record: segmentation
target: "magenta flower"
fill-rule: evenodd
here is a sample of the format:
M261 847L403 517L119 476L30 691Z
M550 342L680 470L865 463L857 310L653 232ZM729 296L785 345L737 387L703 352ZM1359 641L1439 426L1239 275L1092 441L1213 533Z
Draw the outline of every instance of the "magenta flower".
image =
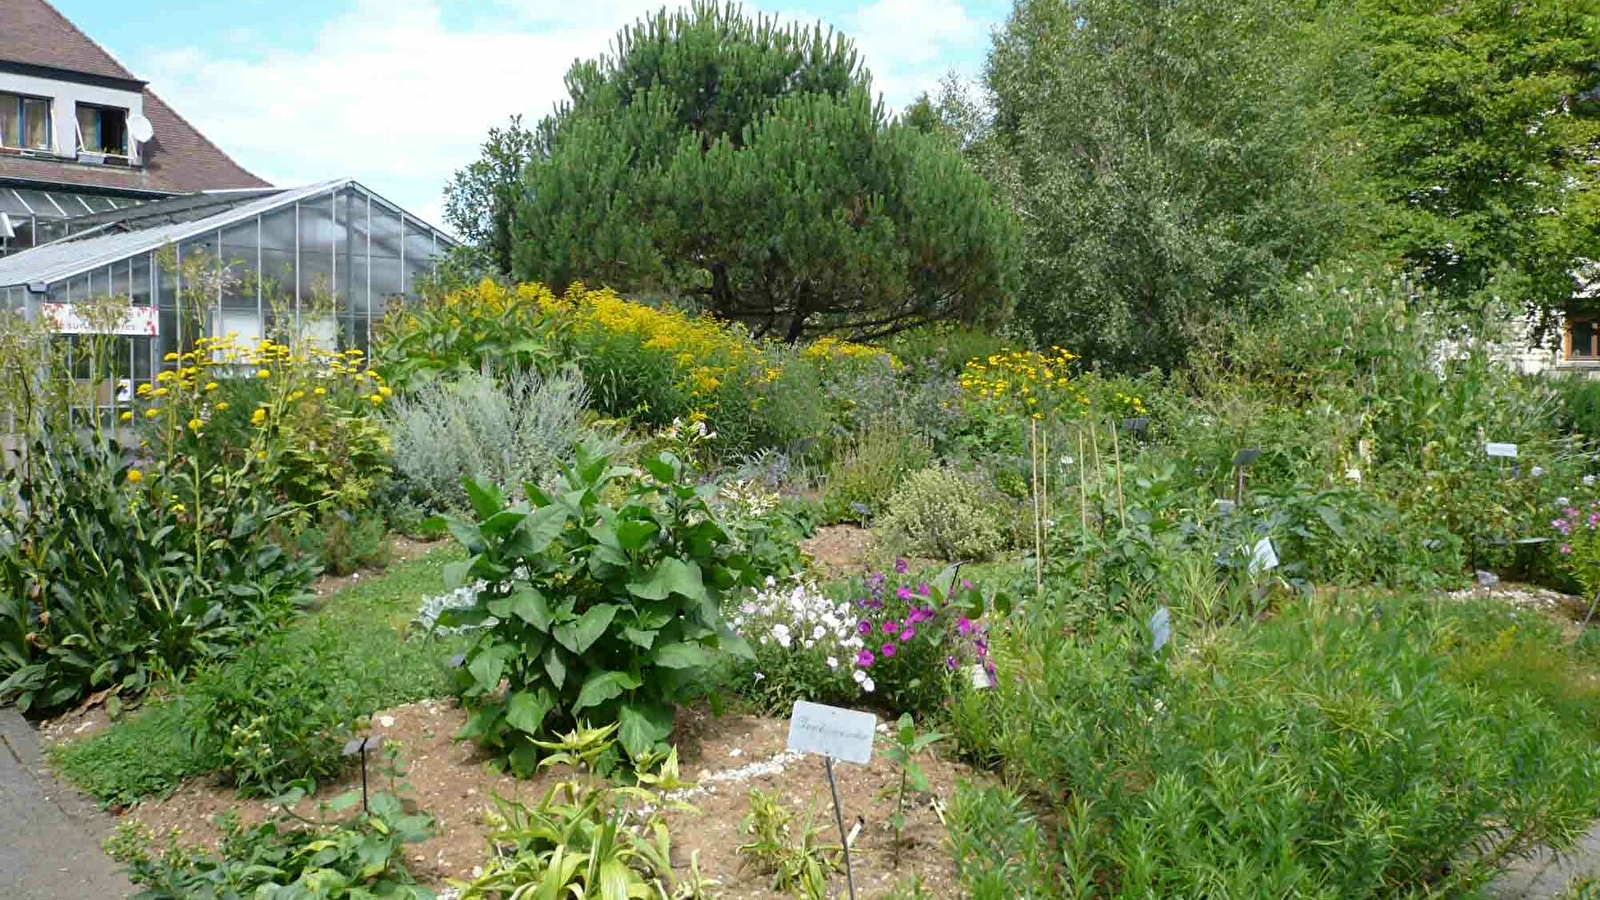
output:
M988 655L987 641L980 639L974 642L976 653L979 658L986 658Z
M1564 555L1568 555L1572 553L1572 547L1568 544L1564 544L1559 547L1559 552Z
M897 574L906 574L909 568L908 561L903 558L897 558L894 567Z
M962 590L972 590L974 586L970 581L966 579L962 579L960 583Z
M963 616L958 618L957 627L958 633L963 636L971 635L975 629L974 623L968 617Z
M856 660L856 664L863 668L868 668L872 666L876 660L874 655L869 649L863 649L859 651Z
M899 628L899 624L893 619L883 622L881 627L883 632L886 634L890 634L896 632Z
M947 656L945 663L948 670L953 671L958 667L958 662L955 656Z
M899 633L898 641L905 642L911 640L916 636L917 632L915 628L909 625Z
M929 585L925 583L919 583L916 589L917 594L923 597L928 597L931 591Z
M894 643L886 643L882 645L881 650L883 657L887 658L891 658L896 654L897 648Z
M912 594L909 588L901 587L896 590L896 597L901 600L908 601L912 599Z
M858 622L857 629L859 633L864 635L870 633L872 629L871 623L867 620L863 619Z

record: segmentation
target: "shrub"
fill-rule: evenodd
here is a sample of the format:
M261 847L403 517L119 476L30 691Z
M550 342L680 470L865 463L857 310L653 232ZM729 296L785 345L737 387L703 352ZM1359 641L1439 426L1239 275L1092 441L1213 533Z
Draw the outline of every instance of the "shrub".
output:
M406 393L436 381L467 377L491 365L509 371L549 371L557 363L556 336L552 331L560 325L546 316L546 305L554 299L546 287L534 283L510 287L485 278L472 285L431 296L392 309L379 327L375 349L377 367L396 390Z
M532 369L512 370L498 378L490 374L468 373L453 381L431 381L395 401L386 414L386 424L392 439L395 471L401 492L413 503L436 512L463 512L471 508L463 483L469 479L485 479L509 495L516 496L525 482L540 483L551 477L562 463L570 460L573 447L586 440L602 439L602 431L588 422L588 394L581 376L570 370L546 377Z
M666 454L645 460L645 475L613 467L605 455L585 446L550 494L527 484L528 503L509 506L496 487L479 481L470 487L478 521L451 521L451 531L472 556L446 571L449 588L478 579L486 583L471 607L445 611L438 620L445 626L480 625L493 616L496 624L478 631L458 677L459 691L473 713L460 736L475 739L522 775L533 772L540 753L535 741L581 720L601 726L618 723L621 745L636 759L667 738L672 728L673 703L698 690L697 676L725 650L739 651L744 645L722 624L721 593L738 585L759 583L762 576L721 526L677 458Z
M296 540L301 552L319 563L325 572L339 576L348 575L360 568L380 569L387 566L392 556L393 547L383 518L375 514L352 514L343 510L324 512L317 522L301 531Z
M888 545L897 552L951 561L987 559L1003 548L1005 543L996 510L998 497L987 493L969 478L944 468L930 468L911 474L889 499L886 512L878 526Z
M18 466L0 474L0 676L0 698L14 700L22 711L52 711L105 688L113 691L112 712L118 711L120 695L135 696L160 679L180 679L195 667L229 656L240 643L286 619L305 599L311 570L260 537L266 523L282 510L248 494L190 514L182 504L161 498L141 471L125 463L117 446L103 438L59 432L52 426L35 435Z
M1380 609L1294 602L1265 623L1229 628L1183 646L1186 622L1177 623L1179 652L1151 653L1148 633L1132 620L1107 623L1090 640L1065 636L1051 616L1013 620L997 641L999 687L959 698L953 720L966 751L998 766L1047 805L1062 830L1059 878L1141 896L1200 896L1226 885L1238 896L1392 896L1402 893L1456 894L1482 883L1510 859L1544 843L1564 848L1586 830L1599 793L1590 725L1514 676L1498 687L1499 669L1485 681L1457 670L1453 658L1481 653L1496 631L1477 609L1386 600ZM1545 637L1542 654L1495 654L1497 663L1513 668L1563 652ZM1559 664L1564 682L1583 682L1591 677L1568 658ZM1058 884L1056 896L1072 896L1071 884Z
M131 881L145 889L138 895L153 900L222 900L239 897L291 897L324 900L358 900L379 897L395 900L431 900L434 894L419 886L404 866L405 845L427 839L434 828L430 816L407 813L400 798L382 792L371 797L368 810L337 824L316 823L297 817L287 810L276 820L245 828L231 812L223 817L223 836L215 851L178 847L175 834L165 851L155 857L149 853L150 834L132 824L120 826L105 847L112 858L123 863ZM359 795L347 794L325 807L341 811L360 801ZM289 798L286 805L291 808L298 799Z
M199 753L246 795L273 796L301 778L321 779L333 776L343 768L342 749L361 711L361 691L353 679L332 677L326 657L341 649L325 637L315 643L293 642L273 638L245 650L232 664L195 684L182 701L194 705L193 719L199 726L194 738Z
M828 522L869 520L880 511L907 475L927 465L931 458L931 449L926 441L892 426L879 424L862 433L848 450L830 464L821 501L824 519Z

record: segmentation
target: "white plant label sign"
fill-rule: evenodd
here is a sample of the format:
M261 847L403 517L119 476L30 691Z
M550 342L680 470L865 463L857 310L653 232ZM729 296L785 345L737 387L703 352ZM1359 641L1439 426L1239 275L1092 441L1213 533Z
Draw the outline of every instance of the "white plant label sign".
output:
M965 669L971 685L974 689L981 690L993 688L993 682L984 666L980 664L972 664Z
M1253 546L1251 561L1249 565L1249 572L1253 576L1262 571L1267 571L1277 568L1280 562L1270 538L1263 538Z
M1502 443L1490 442L1485 445L1486 454L1491 457L1512 458L1518 458L1518 445L1514 443Z
M797 700L792 714L786 749L794 752L809 753L864 765L870 762L877 719L874 714Z

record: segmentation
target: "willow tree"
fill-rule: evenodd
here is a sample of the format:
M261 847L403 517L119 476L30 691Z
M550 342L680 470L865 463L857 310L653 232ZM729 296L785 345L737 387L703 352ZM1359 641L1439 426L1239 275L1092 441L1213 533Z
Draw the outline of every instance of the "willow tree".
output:
M887 116L870 95L870 78L851 42L829 30L748 18L736 7L699 3L689 9L657 13L620 32L609 55L575 64L566 78L571 98L540 124L537 149L526 169L513 223L513 275L562 287L576 279L676 298L765 333L795 339L808 331L843 330L860 337L880 336L927 320L995 322L1007 312L1014 227L1007 211L951 143Z

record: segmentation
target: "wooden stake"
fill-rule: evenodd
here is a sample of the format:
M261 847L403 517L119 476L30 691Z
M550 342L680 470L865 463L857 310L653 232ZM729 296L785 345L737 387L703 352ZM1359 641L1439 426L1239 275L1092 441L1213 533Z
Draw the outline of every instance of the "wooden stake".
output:
M1030 450L1032 501L1034 524L1036 574L1036 590L1042 597L1042 524L1040 516L1040 508L1038 442L1037 420L1030 419Z
M1110 426L1113 441L1114 461L1119 517L1122 527L1126 530L1126 520L1122 479L1122 470L1120 460L1120 448L1117 425L1113 421Z
M1042 520L1041 531L1043 538L1040 545L1041 552L1040 563L1041 574L1044 563L1044 554L1047 550L1048 529L1050 520L1050 499L1049 476L1050 461L1048 437L1048 427L1041 432L1041 490Z
M1080 494L1080 514L1082 533L1080 538L1086 548L1089 538L1089 522L1087 504L1086 462L1084 458L1085 443L1081 423L1077 429ZM1089 589L1089 569L1085 562L1084 569L1085 590Z

